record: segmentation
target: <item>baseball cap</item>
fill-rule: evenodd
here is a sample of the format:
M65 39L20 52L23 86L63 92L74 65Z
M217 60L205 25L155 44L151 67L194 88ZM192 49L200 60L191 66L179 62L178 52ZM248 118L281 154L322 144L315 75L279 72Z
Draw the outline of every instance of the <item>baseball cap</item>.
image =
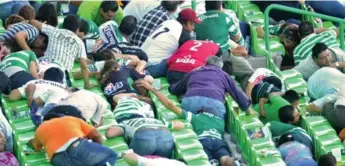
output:
M187 8L189 9L184 9L179 13L179 17L183 19L184 20L189 21L193 21L195 23L200 24L201 22L197 17L197 15L195 11L191 9Z

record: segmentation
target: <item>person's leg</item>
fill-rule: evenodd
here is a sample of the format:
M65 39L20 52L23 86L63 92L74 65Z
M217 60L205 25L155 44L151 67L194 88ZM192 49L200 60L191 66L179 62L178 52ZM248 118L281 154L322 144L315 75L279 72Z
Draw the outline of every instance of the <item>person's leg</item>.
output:
M28 73L24 71L19 71L21 72L18 72L10 77L11 82L11 86L12 90L15 89L16 89L24 85L28 82L32 80L34 80L34 78Z
M51 163L55 166L73 166L73 164L70 159L66 153L67 152L61 152L59 153L55 153L52 158L51 161Z
M154 129L152 130L140 130L135 132L134 137L133 137L129 146L134 152L142 156L154 154L156 149L156 133Z
M212 145L213 149L212 148L213 154L213 158L218 159L221 166L231 166L233 165L233 161L231 153L227 145L224 140L219 139L215 138L212 138L211 141L212 141Z
M99 144L92 142L87 141L89 140L80 140L70 145L70 147L66 150L66 154L70 159L71 163L76 166L104 166L108 163L110 165L115 165L115 163L118 157L116 152L115 152L109 148Z
M181 103L182 109L183 109L190 112L194 114L197 114L197 111L201 109L204 105L205 104L206 106L206 99L205 97L195 96L191 96L189 97L185 97L183 98Z
M344 122L345 116L345 106L337 105L335 108L334 103L335 102L328 102L323 106L323 110L322 115L328 120L331 125L336 131L336 132L340 132L345 126L345 120Z
M173 84L179 81L184 77L186 73L177 71L174 71L168 70L166 76L168 80L169 83L172 84Z
M324 1L320 1L308 0L307 3L309 5L313 8L316 13L319 13L331 16L337 17L343 19L345 19L345 6L338 1L336 0Z
M167 59L164 60L158 64L149 66L145 69L148 71L152 77L156 78L165 76L168 68L167 61Z
M156 151L155 151L154 155L162 156L163 157L169 158L171 157L174 146L174 139L170 131L166 130L156 130L156 135L157 135L156 139L157 143Z

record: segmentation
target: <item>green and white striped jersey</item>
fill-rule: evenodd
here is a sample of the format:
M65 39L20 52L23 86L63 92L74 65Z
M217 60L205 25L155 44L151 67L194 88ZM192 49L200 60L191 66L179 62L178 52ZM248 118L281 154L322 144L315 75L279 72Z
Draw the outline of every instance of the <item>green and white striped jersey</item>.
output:
M335 48L339 47L339 45L336 40L336 33L332 30L328 31L326 31L319 34L312 34L302 39L300 43L294 50L294 59L295 65L297 65L303 60L312 55L312 48L314 47L316 43L323 43L327 45L329 49L330 48Z
M134 114L144 116L142 117L154 118L154 115L153 110L152 110L150 105L144 102L132 97L123 97L119 99L116 107L113 112L116 119L119 119L125 117L129 117Z
M9 77L18 72L21 71L29 72L29 68L30 62L35 61L38 65L38 61L36 56L34 52L32 51L19 51L21 52L16 52L12 53L4 58L3 61L0 62L0 71L2 71Z

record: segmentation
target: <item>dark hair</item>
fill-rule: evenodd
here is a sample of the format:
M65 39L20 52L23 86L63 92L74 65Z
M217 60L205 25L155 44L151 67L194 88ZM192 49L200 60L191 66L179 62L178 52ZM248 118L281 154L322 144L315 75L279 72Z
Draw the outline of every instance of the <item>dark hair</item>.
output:
M300 37L303 38L313 33L314 33L314 28L312 23L308 21L303 21L299 24L299 28L298 29Z
M220 0L216 0L218 1L205 1L205 7L206 11L213 10L218 10L222 5L222 1Z
M115 12L117 11L119 7L117 3L118 2L112 1L102 1L101 6L100 4L100 8L104 11L102 12L106 12L110 11Z
M316 43L314 47L312 49L312 57L314 60L318 59L319 55L319 54L328 49L328 46L326 44L322 43Z
M31 20L35 18L35 11L33 7L29 5L27 5L23 6L18 12L18 15L22 16L25 20Z
M36 14L36 15L35 19L42 22L46 22L49 25L56 27L58 25L58 21L56 9L55 9L54 5L48 2L46 2L41 5Z
M318 166L335 166L337 163L336 158L331 154L325 154L321 156L320 157L318 161Z
M21 22L25 20L24 18L16 14L14 14L10 15L5 21L5 24L4 25L6 29L7 29L9 25L15 24Z
M84 32L86 35L88 33L90 26L89 28L89 23L85 20L84 19L80 19L79 22L79 32Z
M62 27L64 29L71 30L69 31L75 32L79 29L80 25L79 23L80 21L78 17L79 16L73 15L69 15L65 17Z
M292 41L295 46L299 44L300 42L300 38L298 34L298 28L296 27L287 27L283 29L282 33L281 33L283 37Z
M286 91L282 97L290 103L292 104L294 102L298 100L300 99L298 98L300 98L298 93L296 91L292 90L287 90L289 91Z
M113 53L114 55L114 51L111 49L103 49L105 50L100 50L102 51L98 52L96 56L94 56L94 60L97 61L112 60L114 60L115 59Z
M42 79L52 81L60 83L63 83L64 81L64 73L61 69L54 67L47 69L44 73L44 78Z
M294 141L294 137L290 134L288 133L283 134L280 138L279 137L278 146L279 146L285 143L289 142Z
M49 113L45 115L43 119L43 121L48 121L52 119L59 118L63 117L64 115L64 114L50 113Z
M294 121L294 116L293 114L295 110L293 106L289 105L288 105L281 107L279 110L279 118L281 122L286 123L292 123L290 122Z
M137 21L136 17L129 15L127 16L125 16L122 20L119 26L119 31L124 34L128 36L132 34L135 30L137 25Z
M112 71L112 69L118 69L120 66L116 61L112 60L107 60L106 62L105 60L104 68L101 70L100 75L100 84L103 84L107 79L108 81L109 75Z
M165 1L161 1L161 6L170 12L176 11L180 2L179 1L175 1L173 0L169 1L163 0Z
M279 89L282 89L282 83L281 79L275 76L270 76L265 78L264 77L263 82L266 82L270 84L275 85L273 86Z

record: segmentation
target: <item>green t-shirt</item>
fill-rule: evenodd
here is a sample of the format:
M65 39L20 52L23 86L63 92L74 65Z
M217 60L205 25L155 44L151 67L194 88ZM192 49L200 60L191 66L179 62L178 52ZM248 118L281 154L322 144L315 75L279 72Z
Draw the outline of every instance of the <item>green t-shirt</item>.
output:
M234 36L241 35L239 28L238 28L230 17L224 13L216 10L211 10L203 14L198 17L202 22L201 24L197 24L195 25L195 29L197 40L207 40L212 41L218 44L221 48L223 52L229 49L230 49L230 45L228 44L229 38ZM238 41L234 41L240 45L244 45L244 40L242 36Z
M0 71L2 71L9 77L18 72L21 71L29 72L29 68L30 62L35 61L38 65L38 61L36 56L34 52L32 51L26 50L28 51L21 51L12 53L4 58L2 62L0 64Z
M294 59L295 64L297 65L303 60L312 55L312 48L314 47L316 43L323 43L327 45L329 49L330 48L335 48L339 47L339 45L336 40L336 34L333 30L329 30L318 34L312 34L302 39L299 45L295 48L293 53Z
M200 139L204 137L212 137L217 138L222 140L224 132L224 126L225 128L224 120L212 114L208 113L202 113L195 115L190 112L184 111L183 110L181 117L191 123L193 128L199 139Z
M260 120L264 123L274 121L280 121L278 114L279 113L279 109L284 106L289 105L291 104L286 100L280 96L272 96L268 99L270 100L264 105L264 110L265 108L266 116L263 118L264 117L260 117ZM253 107L255 111L259 113L260 115L260 108L259 104L258 104Z
M100 6L102 2L103 1L83 1L81 5L79 7L77 14L82 17L86 19L91 20L95 22L97 26L99 26L107 21L107 20L104 19L100 12ZM121 7L119 5L119 7L114 18L114 22L115 21L119 24L120 24L123 17L123 11Z
M276 143L279 140L282 135L288 133L292 134L294 133L298 133L302 134L306 136L306 138L311 139L307 132L303 129L300 127L295 126L290 124L283 123L278 121L272 121L268 123L270 124L269 128L272 134L273 139ZM266 126L268 125L267 123Z
M87 19L85 19L87 22L89 26L88 34L83 38L90 39L99 39L100 37L100 33L98 27L94 21Z

